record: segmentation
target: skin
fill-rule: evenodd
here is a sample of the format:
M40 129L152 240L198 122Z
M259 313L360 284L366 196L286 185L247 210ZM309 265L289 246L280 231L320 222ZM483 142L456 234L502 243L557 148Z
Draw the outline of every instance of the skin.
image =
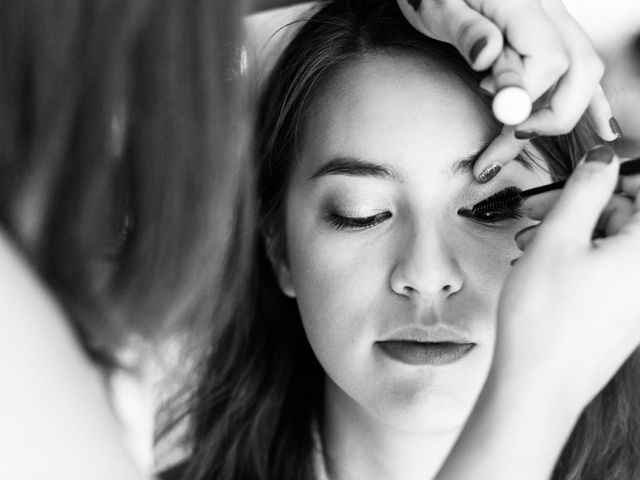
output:
M398 53L370 55L343 67L329 80L311 107L299 156L286 193L286 259L274 260L283 292L297 299L308 340L326 373L324 441L331 478L362 478L425 479L436 473L468 417L485 380L492 360L498 297L512 259L519 254L513 238L517 231L534 223L525 217L486 224L456 214L459 208L468 207L507 186L529 188L549 182L549 175L540 168L529 169L518 162L511 162L497 181L485 186L474 181L470 162L496 136L497 128L485 108L463 82L434 61ZM413 366L389 358L375 345L407 325L456 333L476 345L463 359L445 366ZM368 175L359 169L332 171L327 167L340 157L358 158L393 174ZM329 216L368 217L385 212L385 220L369 228L337 229ZM454 168L462 160L467 160L465 168Z
M398 0L398 4L408 21L418 30L426 35L453 44L476 71L492 71L481 83L481 87L493 95L504 87L515 85L523 87L532 101L538 101L531 115L521 125L505 126L474 166L474 174L479 181L489 181L497 174L495 167L490 175L486 170L493 166L504 167L526 144L525 139L538 135L557 135L567 133L573 129L587 109L602 140L611 141L621 135L620 128L613 119L611 107L599 83L604 71L604 67L595 50L589 37L567 10L561 0L469 0L465 1L453 0Z
M640 343L640 307L635 279L640 261L638 246L640 239L640 175L618 178L619 161L609 146L599 146L589 152L570 177L559 198L532 197L526 201L523 210L545 221L524 239L520 238L518 243L524 254L507 278L500 300L495 358L489 377L463 432L438 476L437 480L461 480L478 478L535 480L550 477L559 454L582 410L610 379ZM596 227L607 235L591 241ZM614 189L619 189L620 195L610 195Z
M43 478L58 480L77 480L90 478L98 480L140 480L145 478L123 438L123 430L116 419L105 388L104 378L80 346L61 307L32 269L23 259L5 232L0 228L0 291L9 292L0 304L0 373L3 383L2 410L6 415L0 440L0 449L3 453L3 459L0 463L0 478L24 479Z

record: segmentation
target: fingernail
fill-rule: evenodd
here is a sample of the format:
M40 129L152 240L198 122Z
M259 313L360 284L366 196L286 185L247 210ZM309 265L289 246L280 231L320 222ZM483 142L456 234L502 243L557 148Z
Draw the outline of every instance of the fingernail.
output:
M532 139L538 137L538 135L536 132L527 130L523 130L521 131L515 131L514 135L516 139L524 140L528 139Z
M609 121L609 124L612 131L616 136L616 138L621 138L623 135L621 128L615 117L611 117Z
M482 85L482 83L480 83L479 86L480 91L485 95L492 97L494 96L494 93L490 90Z
M476 41L471 48L469 52L469 58L472 64L475 63L479 55L482 51L488 44L488 40L486 37L482 37Z
M608 164L612 162L615 152L611 147L607 145L598 145L589 151L585 159L585 162L598 162Z
M494 164L484 170L479 174L478 179L481 183L485 183L489 181L495 177L500 171L502 167L500 165Z
M517 243L519 238L525 233L537 227L539 225L535 224L537 225L531 225L522 229L515 234L514 239L516 242Z

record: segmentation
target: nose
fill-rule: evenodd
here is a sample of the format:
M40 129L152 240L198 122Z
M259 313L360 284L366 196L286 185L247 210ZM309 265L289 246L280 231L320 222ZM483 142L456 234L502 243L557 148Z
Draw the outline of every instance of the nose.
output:
M391 273L390 282L391 289L398 294L410 297L447 297L459 291L463 284L463 277L447 236L453 233L444 231L432 225L431 227L424 225L413 229L410 235L406 236L404 241L398 243L396 261Z

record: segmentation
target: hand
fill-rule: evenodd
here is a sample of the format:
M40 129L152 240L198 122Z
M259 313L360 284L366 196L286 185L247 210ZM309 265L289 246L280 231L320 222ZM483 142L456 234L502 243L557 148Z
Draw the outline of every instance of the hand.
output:
M500 300L498 333L494 366L500 377L509 381L531 383L537 388L550 389L560 398L567 399L581 409L602 389L640 342L640 304L635 279L640 268L640 175L625 177L619 180L617 176L619 161L608 146L600 146L590 152L585 161L579 165L562 192L533 197L525 203L525 210L533 219L544 220L538 226L526 229L517 235L517 245L525 251L507 278ZM594 229L598 229L604 237L592 240ZM611 195L617 185L623 195Z
M533 101L544 99L544 106L534 111L527 120L516 126L506 126L475 163L474 174L479 181L489 181L504 165L517 156L528 139L538 135L556 135L568 133L576 124L588 107L599 137L610 142L621 135L620 129L612 114L611 108L599 84L604 68L585 32L567 11L560 0L398 0L398 4L410 23L421 32L431 37L454 45L474 69L480 71L492 67L492 74L481 81L481 86L492 94L507 86L521 84Z

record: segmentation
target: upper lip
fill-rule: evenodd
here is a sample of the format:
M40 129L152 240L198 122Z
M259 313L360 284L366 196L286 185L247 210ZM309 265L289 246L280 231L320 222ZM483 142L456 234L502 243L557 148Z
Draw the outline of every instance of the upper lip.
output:
M380 341L384 342L399 341L406 341L428 343L473 343L464 335L448 327L442 326L436 326L430 327L413 325L400 328L391 332L387 337Z

